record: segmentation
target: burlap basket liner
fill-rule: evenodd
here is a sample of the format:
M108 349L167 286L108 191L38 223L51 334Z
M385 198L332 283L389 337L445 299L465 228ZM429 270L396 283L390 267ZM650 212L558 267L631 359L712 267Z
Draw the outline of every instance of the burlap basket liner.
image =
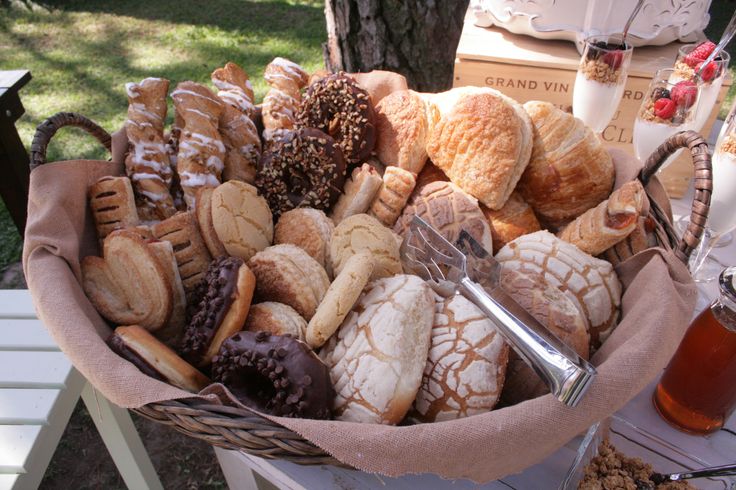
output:
M467 478L484 483L519 471L539 462L591 425L621 408L657 376L675 350L692 315L698 293L685 266L671 251L658 248L639 253L616 268L625 291L622 301L622 317L617 329L592 359L599 374L584 400L575 409L564 406L550 395L456 421L400 427L262 416L294 431L340 461L357 469L393 477L411 473L434 473L446 478ZM124 136L119 133L113 138L113 162L80 160L47 164L31 172L28 221L23 254L24 270L39 316L59 346L85 378L108 399L121 407L134 408L156 402L194 396L144 375L131 364L114 354L103 341L112 331L90 303L80 287L80 258L99 253L93 223L86 201L87 187L102 176L122 174L122 148L126 148ZM635 177L639 169L633 160L613 151L617 168L617 186ZM201 395L214 404L228 399L221 385L212 385ZM648 189L664 195L655 178Z

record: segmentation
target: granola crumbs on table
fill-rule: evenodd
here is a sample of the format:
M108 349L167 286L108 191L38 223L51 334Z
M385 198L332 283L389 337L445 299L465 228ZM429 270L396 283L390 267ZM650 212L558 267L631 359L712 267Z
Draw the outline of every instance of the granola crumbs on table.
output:
M630 490L652 489L659 490L696 490L688 482L669 482L656 485L649 478L654 472L652 466L637 458L630 458L618 452L608 440L604 440L599 447L598 453L584 469L584 477L578 486L578 490L617 490L621 489Z

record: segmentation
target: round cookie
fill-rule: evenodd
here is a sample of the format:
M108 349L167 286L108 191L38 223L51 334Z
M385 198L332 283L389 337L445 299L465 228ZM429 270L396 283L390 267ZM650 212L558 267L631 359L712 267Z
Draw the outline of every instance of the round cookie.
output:
M391 230L385 227L376 219L366 214L356 214L345 219L335 228L330 245L330 256L334 273L339 274L349 258L357 253L364 251L371 253L375 261L375 265L371 279L387 277L403 272L400 260L399 249L400 244Z
M374 260L370 252L360 252L350 257L345 263L342 269L330 286L316 312L309 322L306 332L306 341L313 348L317 348L323 345L338 328L357 300L367 283L374 269Z
M253 256L248 263L256 278L256 288L255 295L258 301L276 301L292 307L306 320L311 319L330 285L330 281L323 267L303 250L295 245L287 244L281 244L269 247Z
M269 301L252 305L250 309L245 323L244 330L253 332L264 331L274 335L289 335L300 340L304 340L305 332L307 328L307 322L291 307L281 303Z
M217 356L213 360L213 377L215 381L222 382L242 404L257 410L279 416L319 419L331 419L330 403L335 392L331 384L327 367L305 343L287 336L278 336L270 335L266 332L239 332L225 341Z
M338 420L369 423L396 424L402 420L411 406L421 382L423 369L427 358L434 313L434 294L427 284L416 276L403 274L377 280L369 284L364 293L345 320L338 331L321 350L320 355L330 369L330 376L337 393L333 406Z
M394 231L404 237L414 216L419 216L432 226L450 242L455 243L459 237L461 230L465 230L488 251L492 251L492 237L489 225L478 204L477 200L464 192L457 186L450 182L437 181L426 185L413 194L394 226Z
M215 188L211 196L211 206L212 224L219 240L223 245L228 255L241 258L247 261L257 252L264 249L270 245L273 239L273 226L271 212L265 199L258 195L257 189L252 185L239 181L229 181Z
M422 383L414 403L411 417L422 422L446 421L490 411L499 400L504 382L509 354L508 346L492 322L472 303L460 294L447 298L438 297L429 353L424 370Z
M275 140L262 155L257 172L255 183L262 195L266 198L275 217L288 210L300 207L309 207L326 210L335 203L343 187L346 171L346 164L341 150L332 137L317 129L309 127L290 131L286 131Z
M303 249L313 258L324 267L331 277L331 272L329 256L329 244L334 227L333 221L320 210L309 208L297 208L282 214L275 226L274 237L274 244L290 243Z
M359 86L355 80L343 72L339 72L318 80L309 86L296 117L299 127L316 128L330 135L341 149L346 160L352 164L359 163L370 155L376 142L375 114L370 96L366 90Z

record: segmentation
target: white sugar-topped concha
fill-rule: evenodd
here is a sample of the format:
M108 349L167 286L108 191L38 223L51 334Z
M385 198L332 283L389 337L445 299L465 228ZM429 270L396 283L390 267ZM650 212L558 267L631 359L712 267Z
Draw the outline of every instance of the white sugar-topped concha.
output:
M434 294L427 284L417 276L401 274L371 282L366 287L363 294L343 322L336 335L332 336L319 355L330 370L331 379L336 392L334 407L337 419L352 422L395 424L403 419L415 398L420 385L429 347L435 305Z
M451 420L486 412L492 409L499 400L505 377L509 353L508 346L491 321L472 303L463 296L456 295L448 299L437 297L429 354L425 365L422 383L413 406L412 418L424 422Z
M583 252L573 245L563 241L547 231L539 231L518 238L509 243L498 252L496 259L505 267L522 272L530 271L540 273L550 285L558 287L569 296L587 319L593 345L599 344L607 338L615 326L618 319L622 290L621 285L610 263L593 257Z

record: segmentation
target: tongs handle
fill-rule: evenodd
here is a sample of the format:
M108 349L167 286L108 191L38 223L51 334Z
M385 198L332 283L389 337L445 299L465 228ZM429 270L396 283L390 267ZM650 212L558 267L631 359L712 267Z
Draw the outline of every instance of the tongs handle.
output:
M542 325L500 287L493 288L492 295L483 287L466 276L460 280L460 292L478 307L493 321L500 332L524 361L534 369L558 400L571 407L576 406L591 384L596 374L595 368Z

